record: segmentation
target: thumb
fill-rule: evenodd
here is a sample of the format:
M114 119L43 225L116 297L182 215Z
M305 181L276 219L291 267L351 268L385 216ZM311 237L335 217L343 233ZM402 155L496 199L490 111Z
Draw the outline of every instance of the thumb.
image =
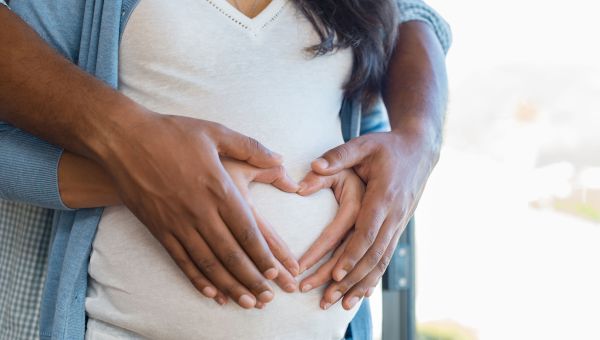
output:
M283 166L279 166L266 169L257 169L257 173L255 174L254 181L266 184L270 184L279 189L285 192L292 193L296 193L299 189L299 184L292 180L289 176Z
M317 173L323 175L332 175L344 169L351 168L360 163L369 153L366 140L364 137L357 137L344 144L338 146L324 153L321 157L314 160L311 164L312 169Z
M269 168L281 165L282 161L282 157L281 155L271 151L255 139L241 134L230 129L224 128L226 131L219 136L219 140L216 141L218 151L220 155L243 161L260 168Z

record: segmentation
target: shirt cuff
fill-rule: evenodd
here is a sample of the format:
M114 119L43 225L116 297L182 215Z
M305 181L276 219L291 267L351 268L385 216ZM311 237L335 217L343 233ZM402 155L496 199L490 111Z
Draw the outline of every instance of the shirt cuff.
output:
M66 206L62 200L59 192L58 177L58 165L64 149L46 142L28 133L4 123L0 121L0 198L12 201L16 201L52 209L67 210L75 210Z
M445 21L441 15L423 1L419 0L399 0L397 1L399 12L399 24L411 21L421 21L427 23L433 28L438 39L445 53L447 53L452 43L452 33L449 24Z

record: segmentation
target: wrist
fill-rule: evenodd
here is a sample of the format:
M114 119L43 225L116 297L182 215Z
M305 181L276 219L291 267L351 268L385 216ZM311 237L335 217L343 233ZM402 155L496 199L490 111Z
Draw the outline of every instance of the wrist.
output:
M119 151L131 140L132 133L136 128L154 118L157 114L147 109L131 100L127 99L120 103L108 108L107 112L101 119L97 119L86 122L89 127L89 133L82 137L82 141L85 145L89 153L87 156L102 165L104 165L112 159L118 158Z
M88 208L115 205L122 203L111 177L95 162L75 154L65 151L61 156L58 171L58 183L61 199L67 207L74 209L83 208Z
M440 124L424 117L416 117L410 120L404 120L399 126L393 127L390 133L402 140L402 144L407 147L432 160L432 164L435 165L439 159L442 145L442 128Z

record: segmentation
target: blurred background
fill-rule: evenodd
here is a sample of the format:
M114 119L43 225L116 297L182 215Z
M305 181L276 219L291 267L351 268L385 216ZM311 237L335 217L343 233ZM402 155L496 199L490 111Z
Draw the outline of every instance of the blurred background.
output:
M428 0L449 22L453 30L454 42L447 59L450 84L450 99L442 157L431 178L416 214L416 313L418 338L422 340L569 339L600 339L600 72L599 5L596 1L478 0Z

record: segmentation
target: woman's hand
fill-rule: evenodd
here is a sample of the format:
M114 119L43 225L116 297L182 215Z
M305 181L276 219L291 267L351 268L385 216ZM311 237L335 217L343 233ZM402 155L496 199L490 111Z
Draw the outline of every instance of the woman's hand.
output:
M352 169L345 169L335 174L327 176L319 175L311 170L302 181L301 189L297 192L304 196L310 195L322 189L332 189L339 204L339 208L334 219L323 231L319 237L304 254L299 261L301 273L310 268L331 250L335 248L343 237L350 233L356 221L365 190L365 185ZM329 282L331 278L331 271L339 255L337 251L333 257L312 274L303 280L300 285L301 291L305 292Z
M279 236L272 227L267 220L262 217L256 209L252 201L249 191L250 183L255 182L269 184L285 192L294 193L299 190L299 185L288 176L283 166L278 166L264 169L253 166L247 163L227 158L222 158L221 160L224 167L243 197L249 205L260 230L268 244L271 251L277 259L277 268L279 273L275 280L279 287L283 290L290 293L296 291L296 282L294 278L299 272L299 265L292 253L286 244ZM257 307L262 309L263 303L258 302Z
M438 150L434 145L419 137L419 133L394 131L385 133L376 133L358 137L329 151L312 163L312 171L324 175L333 175L352 167L366 184L366 190L356 221L354 233L347 238L335 252L334 257L317 271L317 275L330 274L335 281L328 286L320 305L324 310L344 297L343 308L350 309L364 296L370 294L387 268L399 239L413 213L424 188L427 179L438 159ZM315 256L333 248L332 245L344 240L345 233L338 233L333 240L322 242L323 246L312 250L307 256ZM320 285L326 283L325 279L310 281Z

